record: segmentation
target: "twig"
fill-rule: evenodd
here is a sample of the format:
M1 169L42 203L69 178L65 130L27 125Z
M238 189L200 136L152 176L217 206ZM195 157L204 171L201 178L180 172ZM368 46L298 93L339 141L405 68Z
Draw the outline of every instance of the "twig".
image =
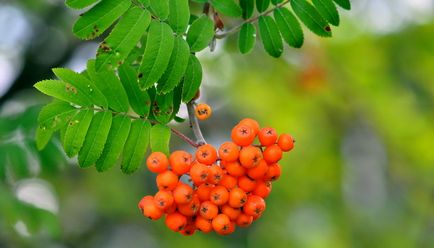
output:
M247 23L251 23L256 21L262 16L266 16L273 12L274 10L282 7L291 1L292 0L285 0L285 1L281 3L276 5L272 8L254 17L247 19L240 24L236 26L225 32L217 34L215 36L216 39L221 39L226 37L238 31L243 25Z
M196 148L200 146L200 145L192 140L184 134L177 130L173 128L171 128L171 130L174 134L178 136L187 143Z
M195 115L195 111L194 102L192 101L187 104L188 114L190 122L191 127L193 131L194 135L196 139L196 143L200 146L206 144L206 142L202 134L198 120Z

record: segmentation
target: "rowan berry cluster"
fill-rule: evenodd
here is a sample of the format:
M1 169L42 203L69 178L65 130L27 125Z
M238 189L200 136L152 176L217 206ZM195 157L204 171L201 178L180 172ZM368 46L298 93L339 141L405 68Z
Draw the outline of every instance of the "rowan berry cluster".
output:
M186 151L175 151L168 157L160 152L153 152L147 159L147 167L151 172L158 173L156 180L159 190L154 196L150 195L142 198L138 205L144 215L153 220L157 220L164 216L167 227L184 235L191 235L197 230L207 233L214 231L219 234L226 235L234 232L236 227L246 227L261 216L266 207L265 200L271 192L272 187L271 182L277 180L281 174L281 169L278 162L282 157L282 153L292 150L294 146L294 139L288 134L278 135L274 129L268 127L260 129L259 125L254 119L244 119L233 128L231 135L232 141L223 143L218 150L211 145L207 144L200 146L197 150L194 157ZM183 181L180 177L188 174L189 179ZM253 145L257 137L260 144Z

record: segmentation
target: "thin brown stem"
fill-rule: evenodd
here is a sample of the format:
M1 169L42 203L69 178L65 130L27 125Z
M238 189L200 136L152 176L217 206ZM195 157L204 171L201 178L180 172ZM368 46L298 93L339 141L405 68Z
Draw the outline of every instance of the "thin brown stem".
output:
M200 146L199 144L195 142L184 134L177 130L173 128L171 128L172 133L173 133L179 137L187 143L196 148Z
M228 31L217 34L215 36L216 39L221 39L226 37L236 32L241 29L242 26L247 23L252 23L258 20L260 17L269 15L270 14L275 10L282 7L291 1L292 0L285 0L285 1L276 5L272 8L258 15L251 18L247 19L238 25L228 30Z

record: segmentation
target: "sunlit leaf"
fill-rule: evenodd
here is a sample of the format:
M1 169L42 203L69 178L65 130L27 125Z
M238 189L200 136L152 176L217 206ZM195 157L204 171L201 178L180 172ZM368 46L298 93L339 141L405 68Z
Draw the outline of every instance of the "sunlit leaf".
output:
M187 34L187 41L190 46L190 50L193 52L201 51L209 45L212 40L214 36L214 24L212 20L206 15L202 15L199 19L195 20L190 27Z
M261 16L259 19L259 28L260 34L264 48L267 52L269 54L273 57L278 58L276 57L280 57L283 51L283 45L281 36L278 28L272 17L268 16Z
M249 23L244 23L239 33L238 41L238 45L239 49L242 54L246 54L250 52L253 48L256 42L256 30L253 24Z
M132 122L130 132L127 141L126 140L121 167L122 171L127 174L130 174L134 172L142 165L149 142L150 138L150 134L151 126L149 122L140 120L136 120Z
M169 145L171 134L170 128L164 125L159 124L155 124L151 129L150 140L150 144L152 151L159 151L165 153L167 156L169 153Z
M202 79L202 67L200 63L200 62L195 55L190 55L190 56L186 72L183 79L182 100L183 102L187 103L191 101L197 93L200 87Z
M93 117L93 110L81 110L74 115L68 123L66 131L64 135L63 142L64 149L68 157L73 157L78 154L84 142L85 138Z
M296 48L300 48L303 44L304 38L303 32L299 22L296 18L291 12L291 11L285 8L279 8L274 11L274 16L276 23L283 38L289 45Z

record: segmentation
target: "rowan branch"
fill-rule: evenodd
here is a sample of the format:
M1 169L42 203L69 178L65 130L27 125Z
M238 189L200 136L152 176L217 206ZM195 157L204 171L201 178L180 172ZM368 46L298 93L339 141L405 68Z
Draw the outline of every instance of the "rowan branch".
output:
M215 38L217 39L221 39L226 37L240 30L243 25L247 23L252 23L258 20L260 17L269 15L270 14L275 10L282 7L291 1L292 0L285 0L285 1L276 5L272 8L254 17L247 19L238 25L232 28L225 32L220 33L216 33Z

